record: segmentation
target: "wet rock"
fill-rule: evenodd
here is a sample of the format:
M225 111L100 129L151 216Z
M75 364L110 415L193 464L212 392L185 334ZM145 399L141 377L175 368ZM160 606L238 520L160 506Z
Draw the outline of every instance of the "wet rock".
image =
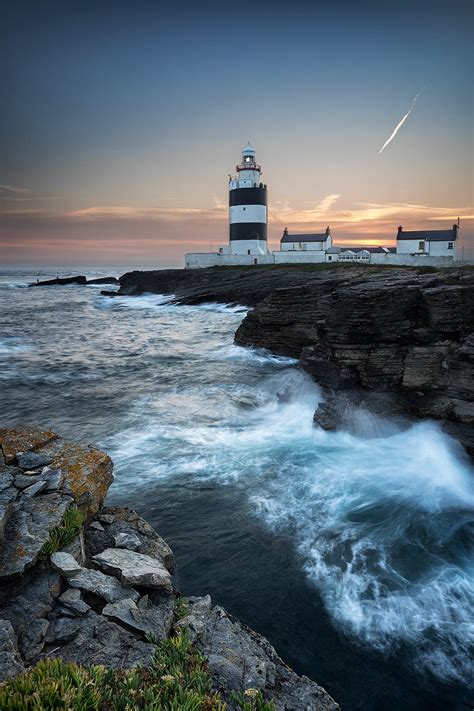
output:
M171 593L172 589L170 574L162 564L158 560L146 555L124 549L110 548L93 557L94 562L105 571L119 576L121 581L127 584L154 588Z
M0 443L6 463L12 462L15 458L18 452L24 452L37 449L51 441L58 438L57 434L51 431L38 429L33 427L17 427L15 428L0 428Z
M33 497L41 492L45 489L47 481L40 480L23 490L23 495Z
M0 578L6 579L21 575L27 569L35 564L43 546L48 539L50 530L61 523L65 512L72 502L72 498L58 494L50 494L37 497L24 496L13 504L13 510L4 530L4 544L0 553Z
M81 616L87 613L90 608L90 606L82 600L81 591L75 588L68 588L60 597L59 599L62 604L73 612L76 616Z
M73 556L68 553L62 552L56 552L51 555L50 560L51 566L61 574L64 578L68 579L78 574L82 569Z
M175 567L175 562L173 553L167 544L149 524L134 511L128 508L104 508L100 515L102 521L106 515L114 517L104 532L87 529L86 534L86 546L88 553L91 557L101 552L107 548L115 547L115 536L121 533L136 535L140 541L140 552L158 560L173 574Z
M139 600L139 594L133 589L127 586L122 585L116 578L105 574L97 570L82 569L78 574L68 580L70 586L88 592L93 593L111 603L121 600L129 598L135 601Z
M17 463L20 468L24 470L31 470L49 465L52 461L51 457L44 454L40 452L32 452L29 451L25 452L21 452L17 453L16 458Z
M224 696L229 702L231 691L244 691L248 688L257 688L274 701L277 711L300 711L308 709L312 711L335 711L340 708L327 693L314 682L305 677L299 677L281 660L267 640L229 616L220 606L211 607L209 596L202 599L189 599L190 613L174 626L178 629L188 627L192 642L208 659L215 686L221 690Z
M136 551L141 545L141 541L136 535L127 533L120 533L114 536L115 546L119 548L125 548L132 551Z
M174 611L174 597L170 596L162 597L162 599L158 605L152 604L146 601L144 605L137 606L133 600L129 599L106 605L102 610L102 614L123 624L132 629L145 635L149 634L153 634L158 641L165 639L169 635L173 623Z
M18 650L16 635L12 626L8 620L0 619L0 683L24 671L24 665Z
M54 642L51 649L47 651L48 657L60 657L65 661L83 664L86 659L89 665L103 664L109 668L130 668L140 664L149 665L154 652L154 645L137 639L136 635L110 620L91 611L78 620L78 629L73 639L60 645L58 650ZM66 634L76 628L72 625L68 626L64 621L62 628Z

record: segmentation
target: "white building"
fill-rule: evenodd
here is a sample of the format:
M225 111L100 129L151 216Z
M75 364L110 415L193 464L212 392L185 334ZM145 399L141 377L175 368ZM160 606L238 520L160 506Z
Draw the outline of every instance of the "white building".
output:
M320 233L289 233L286 227L280 242L280 250L270 253L267 246L268 203L267 186L261 182L261 166L257 164L255 151L249 143L243 150L241 161L236 167L236 176L229 176L229 243L219 247L216 252L185 254L185 268L203 268L215 266L315 263L332 262L395 265L418 265L451 266L459 255L459 222L450 230L420 231L405 231L399 226L396 247L368 247L360 245L353 247L340 247L333 245L330 227Z
M289 234L288 230L286 227L280 242L280 251L318 251L325 250L332 247L332 239L329 226L328 226L323 234L306 233L304 234Z
M409 231L404 231L401 225L398 229L396 253L406 255L426 257L447 257L456 258L456 250L458 242L458 234L459 224L454 224L451 230Z

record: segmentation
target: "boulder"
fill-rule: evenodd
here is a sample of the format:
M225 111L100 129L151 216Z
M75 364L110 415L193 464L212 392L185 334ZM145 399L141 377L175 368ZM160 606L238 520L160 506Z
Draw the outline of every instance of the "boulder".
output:
M104 607L102 611L103 615L119 622L137 632L141 632L145 635L152 634L159 641L164 639L169 635L173 623L174 611L174 596L164 596L158 605L146 601L145 606L137 606L133 600L129 599L123 600L113 604L109 604Z
M40 493L45 489L47 482L40 479L33 484L23 490L23 495L32 497Z
M8 579L22 574L27 569L35 564L43 546L48 539L50 530L61 523L65 512L73 502L70 497L57 493L36 497L24 496L13 504L13 510L4 530L4 544L0 553L0 579Z
M243 692L250 687L261 690L267 698L272 699L278 711L302 711L308 709L312 711L336 711L339 707L324 689L306 677L300 677L289 668L278 656L268 641L227 614L225 610L218 606L212 607L209 595L204 598L189 598L190 613L175 625L176 629L188 628L191 640L196 648L207 656L215 687L220 689L225 699L231 703L231 691Z
M82 568L71 554L64 552L56 552L51 555L50 560L51 566L61 574L64 578L68 579L78 574L82 569Z
M123 585L114 577L105 574L97 570L91 570L83 568L78 574L68 579L69 585L74 588L77 588L86 592L92 593L104 599L108 602L112 603L129 598L135 601L139 600L139 594L133 589Z
M24 470L31 470L35 469L39 467L44 467L50 464L52 460L51 457L44 454L40 452L34 452L28 451L26 452L21 452L17 453L16 458L17 463L20 468Z
M110 668L128 668L140 665L148 665L153 657L154 645L137 639L136 635L110 620L90 610L78 622L77 626L71 623L62 622L59 626L58 633L67 636L69 631L72 638L59 645L53 642L45 652L49 658L61 657L64 661L82 664L86 661L90 665L102 664Z
M88 528L86 532L86 547L90 556L100 553L106 548L111 548L116 545L115 536L121 534L129 534L137 537L140 541L139 552L159 560L172 574L175 569L175 561L173 553L168 545L150 525L134 511L128 508L103 508L98 518L107 526L104 531L95 531Z
M119 576L120 580L125 584L142 586L156 589L170 593L172 592L172 586L170 574L164 566L156 559L138 552L130 551L126 549L109 548L93 557L94 562L100 567L107 572Z
M19 653L18 648L16 635L12 626L8 620L0 619L0 683L24 671L24 665Z
M14 486L20 490L24 490L42 480L42 475L35 475L23 473L20 473L14 477ZM19 469L18 472L22 472Z
M59 600L64 606L72 611L76 616L81 616L87 613L90 608L90 606L82 600L81 591L75 588L69 588L60 596Z
M141 545L141 541L135 534L125 533L120 533L114 536L115 546L119 548L124 548L132 551L136 551Z

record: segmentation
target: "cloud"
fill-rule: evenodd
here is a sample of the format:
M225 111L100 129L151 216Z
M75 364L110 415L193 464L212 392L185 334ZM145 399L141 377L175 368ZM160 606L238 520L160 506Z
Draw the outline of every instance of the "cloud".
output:
M6 194L8 195L12 193L14 194L17 193L26 193L30 192L30 190L26 188L18 187L10 185L0 185L0 196Z
M418 98L421 92L415 96L413 100L410 108L408 112L404 115L391 134L382 147L379 151L380 155L384 150L391 142L395 137L402 126L411 113Z

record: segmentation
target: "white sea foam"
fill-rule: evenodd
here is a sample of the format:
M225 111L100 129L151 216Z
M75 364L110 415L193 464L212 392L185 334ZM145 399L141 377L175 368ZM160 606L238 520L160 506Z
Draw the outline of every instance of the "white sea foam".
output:
M134 423L117 437L113 453L123 471L139 463L146 477L188 477L244 487L257 516L269 526L291 530L308 576L317 588L335 625L361 642L384 651L405 642L412 643L419 664L440 676L469 682L468 644L474 643L474 567L455 551L453 540L474 516L474 481L472 469L461 456L457 444L434 423L421 421L405 429L372 415L368 419L371 438L349 432L326 432L312 425L313 412L322 398L319 390L306 375L294 369L279 370L275 362L275 374L259 382L257 388L244 388L232 399L224 397L216 408L216 390L195 389L171 394L167 401L141 403L134 413ZM193 421L192 412L199 412L198 422ZM365 413L355 412L364 421Z

